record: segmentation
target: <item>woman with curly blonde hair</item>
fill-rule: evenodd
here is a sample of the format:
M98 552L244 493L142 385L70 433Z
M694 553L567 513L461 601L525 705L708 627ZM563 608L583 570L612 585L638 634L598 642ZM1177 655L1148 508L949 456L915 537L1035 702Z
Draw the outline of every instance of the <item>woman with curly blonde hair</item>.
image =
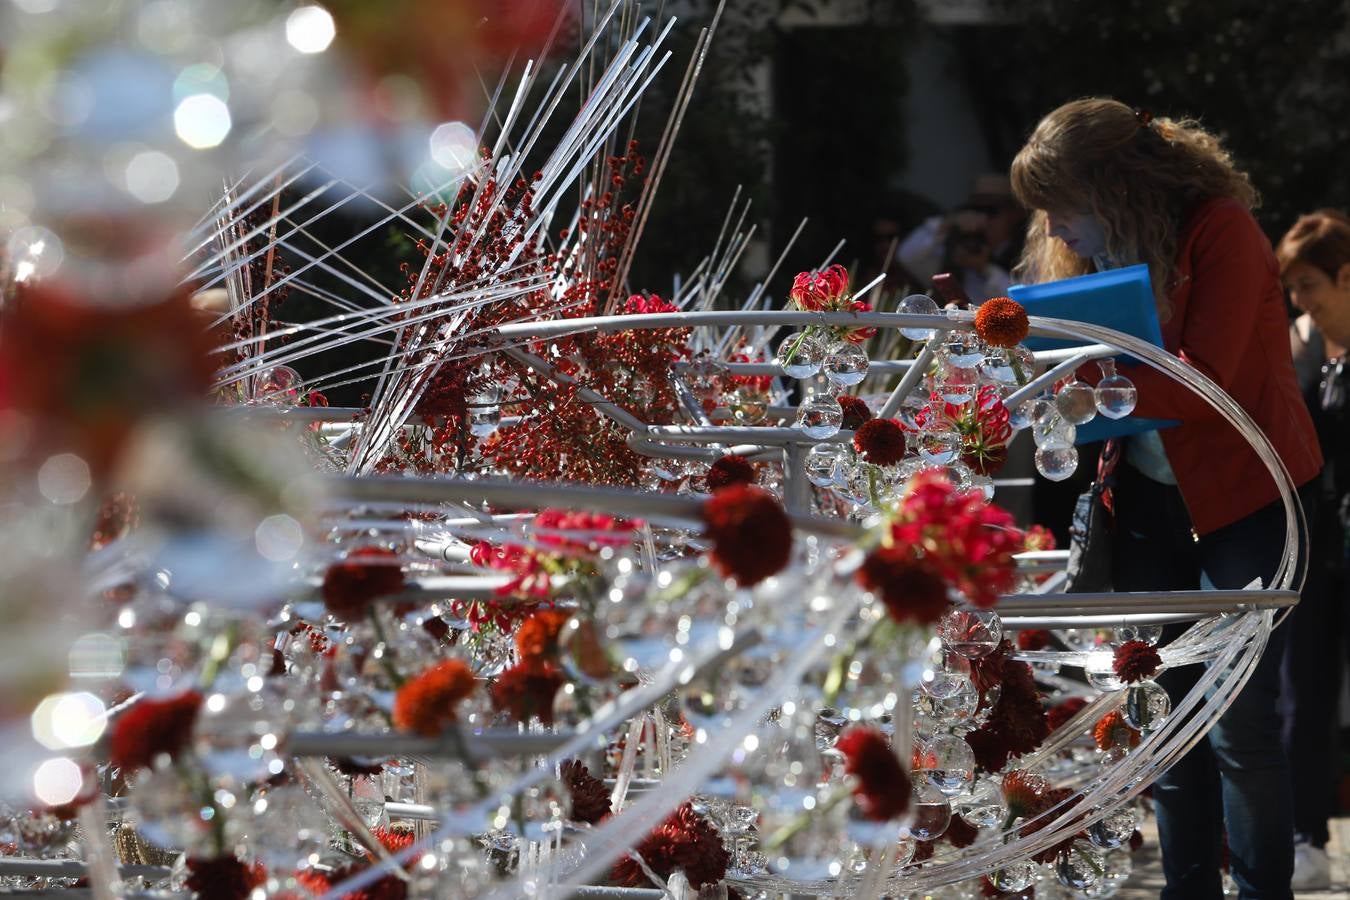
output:
M1010 175L1016 195L1033 213L1024 256L1015 273L1024 281L1045 281L1138 263L1148 264L1166 349L1217 383L1252 417L1270 439L1308 504L1316 501L1311 485L1323 465L1314 429L1302 400L1290 353L1281 276L1269 243L1252 215L1258 193L1215 136L1193 121L1157 118L1114 100L1095 98L1066 103L1042 119L1014 161ZM1112 576L1117 591L1242 589L1258 579L1268 584L1277 568L1286 529L1277 487L1247 442L1204 402L1149 367L1121 365L1139 389L1137 416L1179 421L1176 426L1126 439L1115 472ZM1204 740L1157 780L1154 792L1166 883L1161 897L1202 900L1222 898L1221 847L1226 825L1232 872L1242 898L1292 899L1293 835L1289 772L1281 742L1279 665L1285 628L1276 630L1249 681ZM1166 671L1159 680L1177 701L1203 674L1196 665Z

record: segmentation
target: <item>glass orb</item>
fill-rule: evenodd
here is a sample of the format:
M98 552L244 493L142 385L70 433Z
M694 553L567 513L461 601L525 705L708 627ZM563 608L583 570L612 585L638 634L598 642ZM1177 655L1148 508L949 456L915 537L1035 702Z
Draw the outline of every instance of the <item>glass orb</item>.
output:
M825 348L823 342L811 332L801 332L785 339L778 349L775 360L781 367L786 376L797 379L809 378L819 373L825 354Z
M975 780L970 791L953 799L953 810L969 824L978 828L993 827L1001 825L1006 818L1008 810L1001 788L997 781L989 777L980 777Z
M1156 646L1162 635L1163 630L1161 625L1143 624L1127 624L1114 628L1111 646L1118 647L1130 641L1142 641L1152 646Z
M941 727L955 727L968 722L974 717L978 702L978 691L969 677L957 682L954 691L943 696L937 696L920 689L917 706L919 711L930 717Z
M1155 730L1162 726L1170 713L1170 698L1165 689L1155 681L1150 680L1131 685L1126 689L1122 711L1122 716L1127 724L1145 734Z
M1111 419L1120 419L1129 415L1134 409L1137 403L1137 390L1132 380L1116 373L1115 360L1100 360L1098 364L1104 377L1099 382L1095 391L1095 404L1099 413Z
M804 466L807 479L816 487L828 487L837 480L844 451L842 445L832 444L815 444L806 453Z
M823 360L822 370L829 381L833 384L841 386L850 386L861 382L866 376L869 364L868 356L862 346L845 341L841 341L832 347Z
M1029 427L1032 423L1035 400L1025 400L1009 409L1009 425L1015 431L1019 431Z
M914 837L920 840L932 840L942 835L950 823L952 812L948 797L935 786L926 781L915 779L911 804L912 821L909 829Z
M963 369L975 369L984 359L986 355L984 347L978 336L973 333L954 331L947 334L943 341L941 349L943 359L950 366Z
M918 757L920 774L946 797L951 798L967 793L974 779L975 759L973 750L963 738L948 734L939 734L924 743Z
M1054 448L1040 447L1035 451L1035 465L1039 473L1048 480L1057 482L1067 480L1076 470L1078 463L1078 454L1076 448L1071 446Z
M469 430L475 436L480 438L489 436L494 433L500 424L501 410L499 403L500 396L498 390L494 388L482 392L469 399Z
M946 646L965 658L976 659L987 655L996 649L1004 636L1000 617L991 609L953 609L943 616L938 622L938 635Z
M1128 803L1108 814L1088 829L1089 840L1097 847L1106 850L1115 849L1127 844L1137 827L1139 816L1133 804Z
M271 403L281 405L289 405L297 402L303 385L303 380L299 372L288 366L281 365L267 369L254 377L252 399L256 402Z
M945 466L958 458L962 445L961 435L954 430L944 427L931 430L925 429L918 433L916 450L921 460L929 465L936 466Z
M1077 439L1076 427L1063 418L1056 416L1043 418L1033 422L1032 431L1035 445L1039 448L1061 449L1067 447L1073 447Z
M1124 687L1124 683L1115 674L1111 664L1111 659L1090 663L1085 669L1085 674L1088 684L1099 691L1108 692L1119 691Z
M1056 878L1061 885L1076 890L1085 890L1095 885L1103 873L1103 861L1101 856L1090 843L1078 840L1069 849L1060 853L1055 860L1055 870Z
M799 407L796 426L801 429L810 437L818 440L834 436L840 430L843 419L843 410L836 398L830 394L816 393L806 398Z
M975 368L965 368L944 364L939 368L935 386L937 392L944 402L956 405L963 405L973 400L980 385L979 374Z
M930 297L920 294L914 294L904 298L898 303L896 312L904 314L921 315L937 315L939 311L938 305ZM926 341L932 339L935 334L934 329L916 328L900 328L900 332L903 336L912 341Z
M1024 890L1032 885L1035 880L1035 867L1031 861L1016 861L996 870L988 876L992 885L1001 891L1008 892L1015 892Z
M1065 420L1076 426L1085 424L1096 417L1097 411L1094 389L1085 382L1074 380L1062 387L1056 395L1056 406Z

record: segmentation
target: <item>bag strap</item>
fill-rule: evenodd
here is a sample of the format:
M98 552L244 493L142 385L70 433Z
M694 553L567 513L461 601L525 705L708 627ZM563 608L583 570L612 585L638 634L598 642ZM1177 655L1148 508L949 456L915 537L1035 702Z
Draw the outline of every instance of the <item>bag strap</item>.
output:
M1114 515L1113 498L1113 489L1115 482L1115 473L1121 457L1121 438L1110 438L1104 444L1098 461L1097 484L1102 503L1106 510Z

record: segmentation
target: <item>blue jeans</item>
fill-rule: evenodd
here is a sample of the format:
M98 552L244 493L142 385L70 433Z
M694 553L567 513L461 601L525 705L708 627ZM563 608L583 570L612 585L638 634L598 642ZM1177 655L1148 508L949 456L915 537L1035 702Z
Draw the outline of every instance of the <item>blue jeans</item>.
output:
M1166 880L1162 900L1221 900L1221 868L1224 828L1227 832L1230 870L1244 900L1292 900L1293 824L1290 774L1281 737L1280 668L1286 629L1276 629L1249 681L1204 739L1156 781L1153 792ZM1258 577L1268 585L1277 567L1284 536L1283 510L1277 502L1198 540L1192 535L1190 519L1177 488L1153 481L1125 463L1117 469L1112 573L1116 590L1241 589ZM1157 679L1177 703L1204 674L1196 665L1166 671Z

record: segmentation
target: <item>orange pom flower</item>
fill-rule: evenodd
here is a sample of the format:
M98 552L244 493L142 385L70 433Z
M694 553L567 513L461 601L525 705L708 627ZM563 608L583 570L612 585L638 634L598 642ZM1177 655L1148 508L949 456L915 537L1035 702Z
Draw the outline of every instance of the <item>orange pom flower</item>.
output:
M433 737L444 733L457 719L456 705L472 693L475 685L473 673L463 661L449 659L432 665L400 687L395 698L393 710L393 724L400 730Z
M515 636L515 642L518 655L523 661L537 661L555 656L558 651L558 642L561 631L572 617L570 612L558 609L543 609L535 612L520 625Z
M1012 347L1026 338L1029 332L1029 320L1026 312L1022 305L1006 297L996 297L988 300L979 306L975 318L975 328L978 335L986 344L1002 347Z
M1093 735L1098 749L1107 750L1117 746L1126 746L1133 748L1139 744L1141 737L1140 733L1126 723L1121 712L1117 711L1112 711L1103 716L1094 726Z

